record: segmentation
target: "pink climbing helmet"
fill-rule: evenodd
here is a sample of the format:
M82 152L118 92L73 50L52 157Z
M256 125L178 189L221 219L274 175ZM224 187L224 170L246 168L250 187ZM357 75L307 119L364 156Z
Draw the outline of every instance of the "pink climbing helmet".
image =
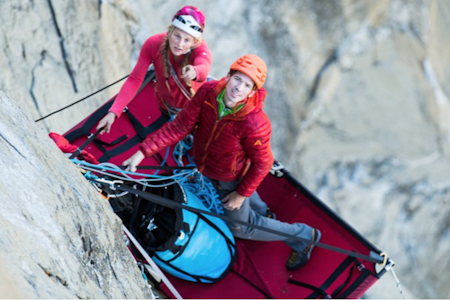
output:
M201 38L205 25L205 15L201 10L196 7L192 6L185 6L179 10L174 16L172 20L172 25L182 30L191 35L195 38Z

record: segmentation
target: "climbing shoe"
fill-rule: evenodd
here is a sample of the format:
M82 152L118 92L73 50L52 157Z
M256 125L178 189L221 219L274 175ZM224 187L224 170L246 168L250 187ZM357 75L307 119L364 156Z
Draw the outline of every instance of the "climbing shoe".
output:
M300 268L306 264L309 259L311 255L311 253L314 247L314 245L310 244L302 251L298 251L292 250L290 255L286 263L286 268L289 270L296 270ZM321 237L321 232L317 229L313 229L312 236L312 240L315 242L319 242L319 241Z
M276 219L276 214L268 208L267 207L266 213L266 217L272 219Z

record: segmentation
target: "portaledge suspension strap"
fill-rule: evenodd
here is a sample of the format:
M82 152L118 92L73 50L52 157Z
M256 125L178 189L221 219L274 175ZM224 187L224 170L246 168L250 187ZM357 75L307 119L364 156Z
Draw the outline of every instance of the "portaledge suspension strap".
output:
M64 107L45 116L40 118L40 119L35 120L35 122L38 122L52 115L62 111L78 103L83 101L92 96L106 89L129 77L129 75L126 75L126 76L114 82L87 96Z
M127 186L128 185L114 184L112 186L120 191L124 191L141 196L143 199L172 209L177 208L184 209L194 213L208 215L219 218L227 222L236 223L257 229L277 235L286 237L295 240L303 242L343 254L375 263L381 263L384 259L380 256L374 253L373 254L379 257L373 257L350 251L314 241L307 239L291 235L286 233L250 223L225 216L220 215L207 211L191 207L177 203L169 199L147 192L138 190ZM98 181L100 184L111 187L112 184Z
M104 128L103 126L102 128L98 129L95 133L90 135L88 139L80 146L76 149L76 150L69 158L69 159L73 159L79 155L84 149L87 146L95 139Z

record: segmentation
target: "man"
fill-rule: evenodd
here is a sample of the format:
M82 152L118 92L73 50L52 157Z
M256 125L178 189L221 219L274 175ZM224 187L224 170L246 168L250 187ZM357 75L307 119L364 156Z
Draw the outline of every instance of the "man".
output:
M263 60L255 55L249 54L238 59L231 67L227 77L217 81L210 81L203 85L192 100L182 111L173 122L167 124L144 140L137 152L124 163L130 171L135 171L138 164L146 157L150 157L161 149L176 143L197 128L194 137L194 161L199 171L205 176L211 179L222 199L225 215L232 218L273 229L299 237L319 242L321 236L320 231L302 223L289 224L267 217L261 212L256 212L250 203L262 203L256 191L257 187L269 172L274 161L270 146L271 124L269 119L262 109L266 93L263 87L267 72L267 67ZM295 270L306 264L314 246L309 244L238 224L227 223L235 236L240 238L264 241L283 241L293 249L285 266L290 270Z

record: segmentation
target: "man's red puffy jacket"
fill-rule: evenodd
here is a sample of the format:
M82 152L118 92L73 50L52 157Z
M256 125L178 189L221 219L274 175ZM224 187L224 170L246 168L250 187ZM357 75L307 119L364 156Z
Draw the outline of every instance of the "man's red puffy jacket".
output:
M217 95L225 88L226 82L224 78L220 81L211 81L204 84L198 91L192 100L172 122L168 123L145 139L140 146L141 151L148 157L156 153L161 149L176 143L190 133L198 125L197 129L194 135L194 161L202 174L213 179L226 182L242 179L236 191L241 195L248 197L253 193L268 173L274 161L270 146L271 124L269 119L262 109L266 93L264 89L260 89L248 100L243 108L234 114L228 115L218 120L218 110Z

